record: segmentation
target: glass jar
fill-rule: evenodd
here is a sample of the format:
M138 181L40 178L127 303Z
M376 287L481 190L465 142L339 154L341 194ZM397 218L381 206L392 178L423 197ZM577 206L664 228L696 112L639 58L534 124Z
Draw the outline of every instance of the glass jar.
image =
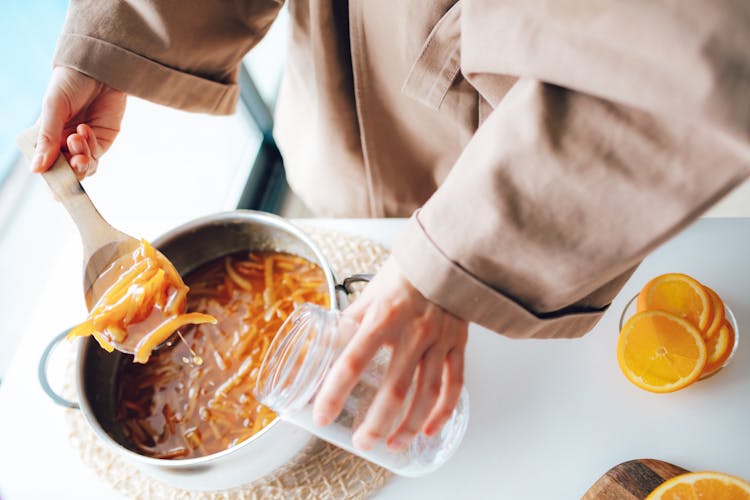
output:
M469 414L468 394L463 387L457 407L440 432L432 437L419 433L404 451L391 451L382 440L371 450L363 451L352 447L352 435L362 421L379 387L390 358L389 349L381 348L361 376L344 405L342 412L333 423L324 427L315 426L312 416L312 401L330 368L356 330L357 324L336 310L328 310L312 304L305 304L296 309L285 321L270 346L261 366L255 391L257 400L272 409L283 419L303 428L322 439L386 468L399 475L415 477L434 471L452 456L460 444L466 429ZM414 390L414 382L402 407L408 409Z

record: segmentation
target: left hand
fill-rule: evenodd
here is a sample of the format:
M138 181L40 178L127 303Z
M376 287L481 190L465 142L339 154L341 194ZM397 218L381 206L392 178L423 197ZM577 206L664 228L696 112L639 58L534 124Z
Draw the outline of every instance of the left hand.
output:
M371 449L380 439L385 438L387 446L393 450L405 449L420 431L429 436L436 434L450 417L458 401L463 383L464 357L468 331L468 324L427 299L402 276L392 256L357 300L343 314L359 323L356 332L332 367L314 402L313 417L316 425L329 425L340 413L346 400L360 376L381 346L392 348L391 360L380 387L362 423L356 430L353 437L354 446L363 450ZM399 422L396 422L413 381L417 384L410 405Z
M33 172L39 173L47 170L54 162L63 148L69 163L79 180L96 172L98 158L109 149L119 132L126 105L126 94L73 69L64 67L55 67L42 104L42 111L39 122L40 127L36 151L30 167Z

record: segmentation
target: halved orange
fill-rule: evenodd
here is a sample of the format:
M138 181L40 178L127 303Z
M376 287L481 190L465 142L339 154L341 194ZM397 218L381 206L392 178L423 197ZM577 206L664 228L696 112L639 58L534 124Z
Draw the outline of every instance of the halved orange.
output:
M730 500L750 500L750 483L738 477L723 473L706 471L681 474L666 481L649 494L646 500L669 500L692 499Z
M717 334L713 338L706 340L707 356L707 361L702 373L701 377L705 377L714 373L720 369L731 355L735 342L735 332L728 320L725 319Z
M699 377L706 363L707 355L706 347L699 330L688 321L670 313L662 311L643 311L632 316L623 327L618 340L617 352L618 362L623 373L632 383L648 391L660 393L676 391L690 384Z
M649 310L658 310L668 312L687 320L701 331L706 331L711 321L713 313L712 301L706 289L696 280L688 275L677 273L671 273L658 276L647 283L640 292L637 302L637 308L639 312Z
M708 294L712 304L712 318L705 331L702 331L704 339L711 339L719 330L722 326L725 318L725 310L724 303L716 292L710 288L704 286L704 288Z

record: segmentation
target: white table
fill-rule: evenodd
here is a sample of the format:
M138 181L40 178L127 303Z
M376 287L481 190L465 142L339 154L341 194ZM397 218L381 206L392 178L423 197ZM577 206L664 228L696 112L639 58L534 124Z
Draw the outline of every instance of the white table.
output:
M608 314L588 336L578 340L514 341L472 325L467 356L466 381L471 397L471 420L464 442L455 457L436 473L421 479L394 478L375 496L382 499L421 498L578 499L601 474L618 462L646 457L663 459L692 470L717 469L750 479L750 432L746 429L750 410L750 348L743 339L731 366L713 377L674 394L654 395L632 386L619 371L615 354L618 316L624 304L648 278L669 270L689 273L717 290L735 312L741 331L750 330L750 219L702 219L648 258L618 296ZM49 401L37 384L36 369L41 351L52 336L81 317L83 306L78 287L77 242L73 242L59 253L60 264L39 299L40 306L0 387L0 494L6 500L22 498L57 498L98 499L117 496L79 460L67 441L63 410ZM404 220L315 221L322 226L363 235L389 245Z

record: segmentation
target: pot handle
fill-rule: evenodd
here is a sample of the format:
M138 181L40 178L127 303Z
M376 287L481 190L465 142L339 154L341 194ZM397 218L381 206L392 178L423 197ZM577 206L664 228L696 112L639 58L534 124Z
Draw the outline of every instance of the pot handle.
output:
M338 305L341 310L345 309L348 304L348 296L352 293L351 286L352 283L363 282L370 282L373 278L375 274L363 273L361 274L354 274L344 279L342 283L336 285L336 291L339 295Z
M62 397L53 390L49 382L47 371L47 366L50 355L54 349L67 335L70 330L65 330L52 339L43 352L38 367L38 376L41 387L50 399L57 404L64 407L74 409L79 409L79 406L77 402L72 402Z

